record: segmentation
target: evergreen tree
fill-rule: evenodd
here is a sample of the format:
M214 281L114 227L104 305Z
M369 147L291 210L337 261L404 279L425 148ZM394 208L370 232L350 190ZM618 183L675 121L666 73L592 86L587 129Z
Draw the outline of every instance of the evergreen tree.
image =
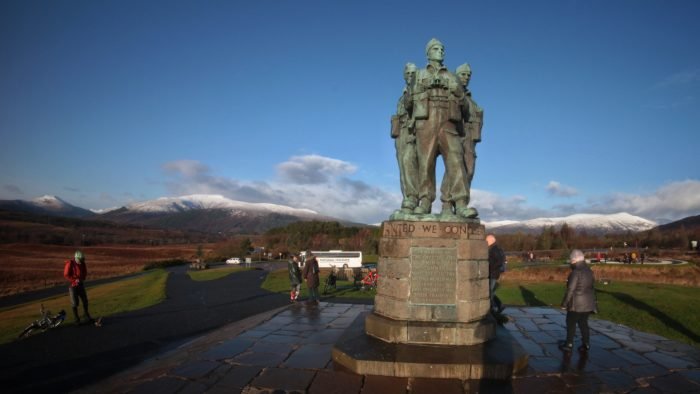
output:
M544 226L542 231L537 240L537 250L547 250L551 249L552 245L552 238L553 228L548 226Z

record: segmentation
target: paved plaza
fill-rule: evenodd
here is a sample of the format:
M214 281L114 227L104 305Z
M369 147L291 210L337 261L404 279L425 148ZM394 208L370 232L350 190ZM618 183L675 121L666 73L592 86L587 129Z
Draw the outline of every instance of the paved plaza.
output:
M565 336L565 315L562 310L542 307L509 307L503 312L511 318L505 327L529 354L529 367L525 372L506 381L406 378L360 375L334 370L331 355L332 346L357 317L372 310L372 305L329 303L323 302L316 306L294 304L232 324L83 390L87 392L152 393L406 393L618 393L677 393L700 392L700 349L655 335L641 332L607 321L591 319L591 351L586 355L575 352L568 357L556 346Z

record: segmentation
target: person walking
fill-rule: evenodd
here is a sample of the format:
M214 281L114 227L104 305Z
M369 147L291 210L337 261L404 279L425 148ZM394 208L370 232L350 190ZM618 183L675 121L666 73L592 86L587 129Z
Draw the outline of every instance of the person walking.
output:
M590 349L590 332L588 324L588 318L591 313L597 313L597 305L594 286L595 281L593 272L585 261L583 252L579 250L573 250L570 255L570 264L572 270L567 279L567 289L562 304L562 309L567 309L566 322L567 337L565 341L560 344L560 348L566 352L571 352L573 348L573 342L575 334L576 324L579 327L582 338L582 344L579 348L579 351L585 352Z
M498 244L496 244L496 237L492 234L487 234L486 239L488 246L489 276L489 285L491 304L491 311L495 314L500 314L504 308L501 301L495 294L495 289L500 275L505 269L505 265L506 259L505 254Z
M74 255L74 259L66 260L64 268L64 277L70 282L69 289L69 293L72 309L76 324L80 324L80 318L78 312L78 307L81 300L83 306L84 314L88 322L92 322L93 320L88 311L88 299L84 284L87 274L87 268L85 262L85 258L83 254L80 250L77 250Z
M301 271L299 267L299 260L297 255L292 255L292 259L288 263L289 277L291 289L290 294L290 302L296 302L299 296L301 287L302 279Z
M311 251L307 251L306 258L303 269L302 276L306 282L309 290L309 299L306 304L318 304L320 298L319 295L318 289L320 281L319 278L319 271L320 271L317 259L315 257Z

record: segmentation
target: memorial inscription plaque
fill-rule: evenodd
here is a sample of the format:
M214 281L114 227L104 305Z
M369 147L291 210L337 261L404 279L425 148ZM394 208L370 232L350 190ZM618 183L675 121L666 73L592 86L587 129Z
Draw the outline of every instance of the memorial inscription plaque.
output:
M410 304L435 305L455 305L457 252L456 248L440 248L412 247L411 252L411 293L409 299Z

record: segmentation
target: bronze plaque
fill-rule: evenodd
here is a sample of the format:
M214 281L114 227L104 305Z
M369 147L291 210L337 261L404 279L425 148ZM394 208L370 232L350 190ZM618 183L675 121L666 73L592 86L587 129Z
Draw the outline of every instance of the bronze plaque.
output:
M413 304L444 305L455 305L456 279L457 252L456 248L435 248L413 247L411 250L411 285L409 302Z

